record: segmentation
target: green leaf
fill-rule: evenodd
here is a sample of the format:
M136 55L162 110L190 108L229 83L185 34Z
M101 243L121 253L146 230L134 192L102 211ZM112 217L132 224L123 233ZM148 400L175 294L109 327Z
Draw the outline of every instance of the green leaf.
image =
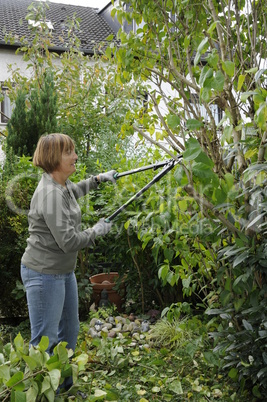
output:
M26 394L24 392L20 391L16 391L12 390L11 398L11 402L25 402L27 401L26 396Z
M112 48L108 47L105 52L106 55L108 59L111 59L111 55L112 51L111 53L111 49Z
M249 223L247 226L247 229L255 225L258 221L262 221L266 215L266 212L265 212L261 214L260 214L257 216L250 222Z
M205 66L201 71L200 77L199 80L199 85L203 86L205 82L207 79L212 77L213 75L213 69L212 69L207 66Z
M180 123L180 119L177 115L173 115L169 114L167 117L167 121L168 125L171 129L175 129Z
M208 63L212 68L213 66L213 69L217 69L218 67L219 58L218 53L216 49L214 49L213 48L212 53L209 54L206 59Z
M187 354L191 357L192 360L194 356L198 349L198 346L194 343L188 342L190 343L187 343L185 350Z
M167 282L172 286L174 286L176 283L176 275L171 271L169 271L166 280L167 278Z
M114 39L114 35L113 34L109 35L106 39L108 41L113 40Z
M130 220L129 220L125 222L124 227L126 230L129 228L130 224Z
M51 383L49 375L46 375L43 380L42 382L41 393L45 393L45 391L49 390L51 387Z
M257 82L264 73L267 72L267 69L260 69L255 75L255 81Z
M226 62L222 62L222 67L224 71L225 71L228 76L233 77L235 72L235 63L230 61L224 61Z
M100 390L102 389L95 389L94 396L97 397L105 397L107 394L107 392L105 391Z
M208 29L207 33L208 32L210 34L215 30L217 25L218 21L216 21L212 23Z
M182 284L185 289L188 289L190 287L191 281L191 277L186 278L182 279Z
M198 130L202 127L204 126L203 122L200 121L195 119L189 119L186 121L186 125L187 129L191 131Z
M244 92L241 96L241 100L244 104L246 102L249 97L253 95L257 95L258 93L254 91L247 91L249 92Z
M247 320L243 319L242 322L244 326L247 331L253 331L253 327L252 326Z
M220 91L222 91L224 87L225 78L222 72L220 70L218 71L217 71L214 78L212 82L212 86L215 90Z
M190 43L191 37L189 36L185 36L184 42L184 46L186 50L187 49Z
M158 277L163 280L165 280L169 271L169 267L166 263L165 265L161 266L158 272Z
M248 70L245 70L246 73L256 73L258 71L258 67L254 67Z
M230 173L226 173L224 176L224 178L227 184L227 186L229 190L233 187L234 183L234 176Z
M10 365L6 364L2 365L0 365L0 380L2 380L4 382L8 381L10 378Z
M200 163L204 165L206 165L211 168L214 166L214 163L203 150L195 159L195 161Z
M25 355L24 354L23 358L26 363L31 371L33 371L37 366L37 362L32 357Z
M207 362L208 363L211 365L215 366L219 366L220 363L218 358L216 354L212 351L208 351L203 353L204 357L204 358Z
M49 338L46 336L42 336L40 343L38 345L38 349L42 351L46 351L49 345Z
M216 175L211 168L212 167L202 163L195 163L193 166L192 170L194 175L200 179L200 181L204 182L212 180L217 180L217 176Z
M238 83L237 90L240 91L242 87L246 77L246 75L240 75L238 78Z
M54 391L56 391L59 385L61 374L60 370L56 369L54 369L48 372L49 375L51 384Z
M256 386L253 386L252 392L255 397L262 399L263 396L262 395L259 389L259 385L254 385Z
M38 385L36 382L33 382L32 386L26 391L26 400L29 401L35 401L37 400L37 396L39 392Z
M245 300L244 298L241 298L234 301L234 307L236 312L238 312L242 306L244 304Z
M48 402L54 402L55 400L55 393L52 389L52 388L48 389L44 392L45 397L47 398Z
M198 47L196 55L194 59L194 66L196 67L200 60L201 56L201 54L205 52L208 47L208 37L205 37L201 42L199 46Z
M245 250L245 251L236 257L233 262L233 267L235 267L239 265L239 264L243 262L247 259L249 254L247 250Z
M168 385L168 389L178 395L182 395L183 393L182 385L180 381L179 380L175 380L173 381Z
M66 342L60 342L54 349L54 353L56 354L57 352L60 363L61 362L64 363L68 361L68 350L66 348Z
M184 153L183 154L183 158L188 161L193 160L202 152L202 149L199 143L196 139L192 138L191 138L187 141L186 145L186 149Z
M81 354L75 358L75 361L78 366L79 370L80 371L85 370L85 367L88 361L88 355L84 353Z
M11 388L15 386L15 385L23 380L24 376L23 372L19 371L17 372L6 382L6 386Z
M15 337L14 342L14 344L16 349L22 348L24 346L24 342L22 337L20 333Z
M232 139L233 127L231 124L230 126L226 126L224 129L223 134L224 139L226 140L228 144L230 143Z
M229 372L228 375L231 379L236 380L238 377L238 370L236 368L232 368Z

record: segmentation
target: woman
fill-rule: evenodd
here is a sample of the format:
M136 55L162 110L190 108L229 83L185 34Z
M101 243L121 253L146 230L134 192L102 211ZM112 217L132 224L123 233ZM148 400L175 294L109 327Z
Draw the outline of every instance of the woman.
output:
M28 217L29 225L29 236L26 249L23 255L21 263L21 276L26 292L31 328L31 339L30 344L36 346L40 341L42 336L47 336L49 340L49 346L47 351L51 354L55 345L61 341L67 342L70 349L75 350L79 328L78 305L78 295L76 278L74 273L78 250L93 245L96 236L103 236L109 232L111 225L102 219L91 228L81 231L81 212L76 199L87 194L92 189L96 189L100 182L110 181L115 182L114 175L116 171L107 172L75 184L67 178L76 171L77 156L73 140L67 135L56 133L43 136L39 139L33 159L33 165L43 168L44 172L32 198Z

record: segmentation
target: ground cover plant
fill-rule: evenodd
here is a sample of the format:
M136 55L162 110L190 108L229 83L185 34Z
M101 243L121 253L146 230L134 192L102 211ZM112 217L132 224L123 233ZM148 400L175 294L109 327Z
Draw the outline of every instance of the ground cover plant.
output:
M196 315L171 321L165 316L158 320L149 332L137 333L133 336L128 333L121 334L115 338L109 338L103 332L101 338L91 338L88 334L89 323L93 316L100 318L104 317L97 312L86 321L82 323L78 346L73 356L63 342L54 348L54 354L51 358L45 351L47 344L47 338L43 338L38 347L29 350L28 346L27 335L23 338L20 333L14 336L11 341L0 345L0 401L51 401L82 400L76 394L78 389L87 394L87 401L147 402L157 401L239 401L246 396L250 401L254 399L247 393L240 396L238 384L232 382L230 377L220 373L221 361L219 357L213 354L207 332L209 328ZM56 391L63 378L72 373L75 382L73 387L68 393L64 392L56 395Z

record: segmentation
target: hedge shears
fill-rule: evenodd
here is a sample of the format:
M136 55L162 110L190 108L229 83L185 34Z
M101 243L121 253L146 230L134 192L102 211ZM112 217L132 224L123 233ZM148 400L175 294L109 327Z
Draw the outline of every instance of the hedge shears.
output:
M134 195L111 215L105 219L106 222L110 222L121 212L129 205L146 191L155 183L157 182L163 177L171 170L172 170L175 165L179 163L179 159L183 156L179 156L177 160L176 159L172 159L154 164L149 165L120 173L116 173L114 177L116 180L124 176L133 174L150 169L156 170L162 167L164 168L148 183Z

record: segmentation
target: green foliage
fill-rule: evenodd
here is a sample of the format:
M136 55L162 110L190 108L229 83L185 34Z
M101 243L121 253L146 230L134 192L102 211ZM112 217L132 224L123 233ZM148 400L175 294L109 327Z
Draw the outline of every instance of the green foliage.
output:
M179 401L190 399L197 401L202 401L206 399L213 401L220 399L226 401L242 401L242 396L237 393L236 386L230 386L230 378L224 377L219 374L220 360L214 356L209 344L205 325L196 316L177 322L177 326L160 322L165 332L163 337L157 324L151 326L151 335L149 333L130 338L125 334L120 339L100 338L90 338L87 333L86 326L81 334L79 348L89 355L90 366L86 373L81 379L80 385L83 389L88 391L88 400L92 401L103 400L113 400L118 402L135 401L145 402L153 400L162 401ZM163 340L156 346L154 342L160 338ZM243 398L249 397L248 393L243 393ZM164 346L164 342L169 346Z
M189 303L185 302L182 303L180 302L176 303L173 303L169 306L164 309L163 310L161 313L161 317L164 318L166 318L167 321L171 323L174 321L179 319L182 313L183 314L187 314L187 315L191 314L191 307Z
M175 318L170 321L166 318L158 320L151 330L150 333L149 338L156 346L160 347L164 347L172 349L175 348L182 348L188 343L193 341L195 329L200 326L200 321L196 319L192 321L187 318L177 319Z
M230 309L235 332L225 340L225 333L220 337L222 344L229 342L229 351L224 354L233 364L242 387L251 375L255 394L260 393L265 381L266 351L262 349L265 336L251 335L249 328L265 326L265 316L255 315L252 322L248 312L254 306L251 299L262 305L266 284L266 192L264 188L266 181L266 70L258 61L266 55L266 45L260 46L262 36L266 35L263 2L256 2L249 11L245 2L236 3L234 9L222 9L221 4L212 2L178 1L159 2L139 0L130 0L125 8L121 0L113 12L121 24L135 20L138 29L127 34L123 28L119 33L121 46L110 50L117 67L117 79L123 83L132 80L138 85L146 86L148 95L147 108L140 113L132 111L126 114L122 132L131 135L135 132L139 135L139 141L146 141L173 158L182 153L184 158L174 173L177 183L169 181L168 192L162 188L152 189L143 209L130 218L126 225L137 231L143 249L149 248L158 266L158 272L163 284L177 285L181 281L184 298L196 294L202 307L218 307L220 311ZM244 361L238 353L242 350L246 354L253 340L257 339L259 355L250 369L246 367L248 356ZM222 116L214 116L217 108L222 112ZM220 325L227 331L223 320ZM240 346L239 335L244 343Z
M28 156L32 156L39 138L43 134L57 131L57 95L55 91L53 74L51 70L46 70L43 74L42 79L35 83L30 88L30 93L27 94L26 89L22 87L18 91L15 103L15 107L11 117L7 125L8 136L7 137L7 147L12 148L15 154L20 156L24 155Z
M66 349L66 343L60 343L54 348L52 357L46 351L49 341L47 337L43 337L37 347L29 346L23 339L19 333L12 343L2 344L0 346L1 359L0 370L0 400L39 401L47 400L53 402L54 400L61 401L65 400L66 392L60 394L55 398L58 388L63 382L65 377L72 375L74 382L76 382L80 371L83 370L88 358L84 353L72 358L72 351Z
M251 208L246 221L241 222L246 230L247 236L243 235L235 239L224 239L224 245L218 254L220 265L218 272L217 279L220 290L218 308L206 310L208 314L219 315L221 323L216 332L212 333L216 345L215 349L224 359L224 368L229 370L230 377L241 382L242 386L253 387L253 393L255 397L263 397L266 393L267 374L266 365L267 349L266 351L267 324L266 309L267 305L266 296L267 285L266 280L266 254L267 250L266 233L266 218L267 214L266 201L266 174L264 165L251 166L244 174L246 185L245 194L249 197ZM249 181L253 177L253 182Z
M23 157L19 158L15 156L10 151L6 157L5 163L2 169L0 169L0 206L1 210L0 223L0 269L2 280L0 284L1 293L0 304L1 314L6 317L26 316L27 312L26 302L25 298L19 300L19 304L16 298L17 294L14 290L16 289L16 282L20 280L20 261L26 245L26 239L28 235L28 226L27 215L29 208L31 198L38 182L38 174L37 169L33 167L29 157ZM21 289L19 293L21 296Z
M113 317L119 314L117 312L117 307L114 305L110 305L112 306L104 307L98 307L96 311L90 311L89 317L90 319L95 318L105 320L109 317L111 316Z

